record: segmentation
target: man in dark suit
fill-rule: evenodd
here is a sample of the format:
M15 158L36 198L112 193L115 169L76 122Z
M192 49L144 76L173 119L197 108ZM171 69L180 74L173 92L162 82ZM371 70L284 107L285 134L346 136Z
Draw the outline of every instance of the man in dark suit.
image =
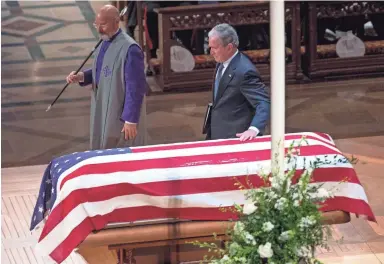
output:
M241 141L252 139L259 135L263 135L267 123L270 117L270 99L266 86L262 81L260 75L251 61L243 54L238 51L239 40L236 32L233 27L227 24L221 24L214 27L209 33L209 42L210 52L217 63L214 77L213 92L213 101L210 113L210 117L207 123L207 139L219 139L239 137Z

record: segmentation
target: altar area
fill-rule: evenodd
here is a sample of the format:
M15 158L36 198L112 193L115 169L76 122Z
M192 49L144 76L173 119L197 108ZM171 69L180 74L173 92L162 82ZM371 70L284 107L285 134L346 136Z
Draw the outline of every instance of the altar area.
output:
M337 147L347 155L353 154L359 161L354 167L359 178L367 194L370 205L376 217L378 224L361 219L356 219L352 213L350 223L332 226L334 239L337 240L344 236L343 242L338 244L330 241L331 251L328 252L322 249L318 249L317 254L325 263L369 263L378 264L384 262L384 212L382 203L384 195L379 192L384 186L384 181L380 174L384 167L384 147L379 144L384 141L382 136L378 137L335 140ZM46 165L36 166L2 169L2 236L3 242L2 263L50 263L37 255L33 250L38 238L38 233L30 234L29 225L41 180ZM154 250L136 249L135 254L136 263L162 263L162 255ZM116 252L106 250L101 248L100 250L92 250L94 258L106 261L103 263L116 263L117 256ZM79 255L73 253L62 263L86 263ZM170 250L184 254L188 251L181 246Z

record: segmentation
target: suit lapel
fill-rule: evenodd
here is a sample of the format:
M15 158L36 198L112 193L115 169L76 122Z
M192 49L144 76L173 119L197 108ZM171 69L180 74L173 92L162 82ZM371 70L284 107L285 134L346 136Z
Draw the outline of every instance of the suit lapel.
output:
M234 76L235 75L235 71L238 61L240 57L240 52L238 52L238 53L232 60L228 66L223 73L222 77L219 84L217 95L216 99L214 100L214 104L215 106L224 93L230 82ZM215 76L216 77L217 68L219 68L216 65Z

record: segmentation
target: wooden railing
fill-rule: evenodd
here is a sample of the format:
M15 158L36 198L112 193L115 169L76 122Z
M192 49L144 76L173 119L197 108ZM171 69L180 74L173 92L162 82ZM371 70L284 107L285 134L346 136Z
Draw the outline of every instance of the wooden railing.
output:
M331 2L308 2L304 4L305 22L306 27L304 36L305 44L302 48L303 58L303 68L306 75L312 79L323 78L345 78L349 76L378 75L384 76L384 37L382 20L384 16L384 2L377 2L369 1L365 2L355 1L346 2L335 1ZM345 22L349 28L353 28L354 34L363 39L365 46L365 55L358 57L341 58L337 55L336 48L337 40L328 42L324 39L325 23L338 20L337 24L342 22L340 18ZM377 31L381 30L381 36L371 38L364 41L365 37L363 25L367 21L366 16L370 17L377 16L374 25ZM346 19L350 19L347 24Z
M207 88L211 87L212 78L215 66L215 62L210 55L198 55L194 56L195 62L195 68L189 72L173 72L171 69L171 58L170 49L174 42L171 36L174 31L186 30L209 29L220 23L227 23L234 26L245 25L269 24L269 2L236 2L234 3L210 4L162 8L158 9L159 17L159 40L160 45L159 49L161 55L159 59L150 59L150 65L154 72L158 72L156 79L159 85L164 90L195 90L199 88ZM287 81L295 81L302 78L300 55L300 39L301 35L300 22L300 4L293 2L286 2L286 22L291 25L290 37L287 41L287 56L289 60L286 67L286 71ZM269 49L255 50L245 51L255 64L264 79L268 82L270 77L269 56Z
M335 19L345 16L361 17L367 14L384 16L384 4L380 2L304 2L292 2L286 1L286 25L290 24L290 29L285 32L291 36L287 40L287 56L286 75L288 83L302 80L303 73L312 80L337 77L369 75L382 75L384 71L384 42L382 24L377 22L374 26L381 30L381 38L365 41L366 52L365 56L349 58L339 58L336 52L336 43L326 44L317 42L324 32L319 32L319 27L324 19ZM228 23L234 26L245 25L254 25L269 24L269 3L261 1L255 2L238 2L161 8L157 10L159 17L159 58L151 58L143 37L143 2L137 1L137 11L139 36L138 41L146 52L147 63L155 74L155 78L159 86L164 90L195 90L201 88L210 88L212 80L215 63L212 57L208 55L194 55L195 67L192 71L182 73L172 71L170 48L175 42L171 37L173 32L184 30L208 30L220 23ZM269 49L259 49L244 51L252 60L266 82L270 81ZM111 1L120 9L127 5L127 1ZM342 5L354 5L354 8L342 8Z

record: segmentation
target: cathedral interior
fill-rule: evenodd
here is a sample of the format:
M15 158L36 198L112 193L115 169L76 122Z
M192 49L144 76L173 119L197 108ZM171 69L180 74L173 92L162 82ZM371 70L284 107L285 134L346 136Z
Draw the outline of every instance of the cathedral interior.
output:
M98 35L93 25L96 13L108 1L1 1L1 127L2 174L1 178L2 206L2 263L50 263L32 250L39 236L29 231L29 224L40 183L43 169L53 158L75 152L87 151L89 145L90 90L85 87L70 85L49 112L44 111L64 87L66 75L78 68L97 42ZM309 81L308 69L303 66L301 81L288 82L286 86L286 101L285 132L290 133L311 131L327 133L332 136L340 150L359 159L355 169L366 191L372 208L377 218L377 224L354 217L349 223L332 225L332 234L335 239L344 237L342 244L330 241L330 250L320 250L316 253L324 263L366 263L375 264L384 263L384 194L380 191L384 186L384 179L381 174L384 168L384 70L377 71L371 77L357 75ZM147 145L205 140L201 131L207 103L212 99L211 89L195 89L173 90L171 83L166 90L157 79L156 73L147 74L149 89L147 96ZM86 263L78 254L72 253L65 263ZM102 256L116 264L116 253ZM147 255L146 250L137 253L137 263ZM83 67L87 68L92 65L93 57ZM126 25L121 20L121 28L126 31ZM384 51L381 47L381 61L383 62ZM137 27L134 32L137 37L140 31ZM146 64L153 63L154 58L150 61L147 57ZM271 129L267 126L267 135Z

